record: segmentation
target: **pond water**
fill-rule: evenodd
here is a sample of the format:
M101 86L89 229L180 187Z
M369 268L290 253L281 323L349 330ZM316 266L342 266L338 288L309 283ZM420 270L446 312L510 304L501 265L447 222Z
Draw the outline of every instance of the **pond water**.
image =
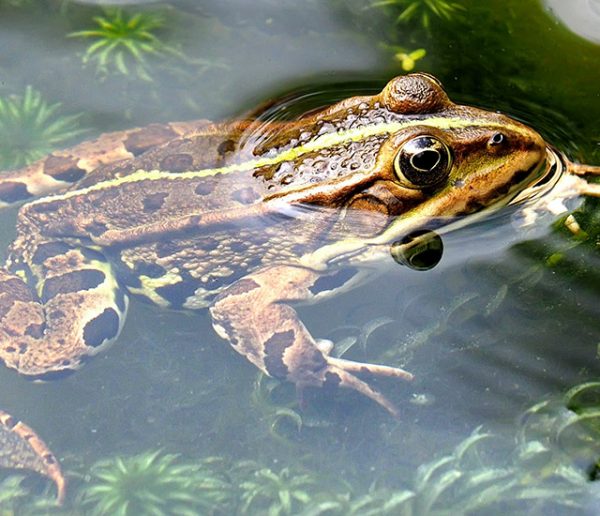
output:
M343 357L403 367L416 375L412 383L383 380L376 384L402 411L397 421L371 401L347 390L308 390L301 408L292 386L264 377L214 333L208 312L180 313L132 301L124 330L114 346L65 380L37 385L1 367L1 408L33 426L57 455L71 483L64 508L51 508L52 485L32 475L21 481L8 471L0 482L0 507L18 514L62 513L135 514L522 514L596 514L600 508L600 492L595 481L599 457L598 380L600 266L598 201L577 199L569 205L586 234L575 237L551 214L522 229L518 209L507 210L443 236L444 255L432 270L416 271L387 259L379 276L354 290L297 310L314 337L332 339ZM573 33L539 0L386 0L253 0L142 2L0 0L0 162L3 168L17 167L52 150L109 131L175 120L236 118L250 112L263 118L290 119L355 94L375 94L393 77L413 70L438 76L453 101L504 112L537 129L555 147L581 163L600 164L600 46ZM153 39L133 53L110 48L110 23L120 20L150 33ZM61 103L46 121L25 111L11 119L5 101L21 102L27 91L49 105ZM16 209L6 209L0 220L3 249L14 239Z

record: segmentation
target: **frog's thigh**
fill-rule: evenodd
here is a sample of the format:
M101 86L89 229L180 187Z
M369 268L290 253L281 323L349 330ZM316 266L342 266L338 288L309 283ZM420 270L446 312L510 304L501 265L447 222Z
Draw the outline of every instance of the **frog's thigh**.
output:
M349 361L328 356L328 349L318 344L299 319L294 309L281 302L308 300L318 297L322 290L336 281L330 282L317 272L302 268L282 265L269 268L249 275L233 284L216 298L210 310L215 329L220 336L230 341L234 348L267 374L274 377L291 381L299 387L332 384L356 390L373 399L393 414L397 415L396 408L380 393L354 375L354 372L411 379L412 375L401 369L379 365Z
M38 245L31 264L18 263L14 259L11 267L15 273L0 268L0 358L10 367L17 369L20 373L46 379L51 379L78 368L87 356L94 355L115 340L122 328L127 308L127 297L117 281L110 265L100 253L71 247L59 242L48 241ZM28 283L24 281L21 277L27 277Z

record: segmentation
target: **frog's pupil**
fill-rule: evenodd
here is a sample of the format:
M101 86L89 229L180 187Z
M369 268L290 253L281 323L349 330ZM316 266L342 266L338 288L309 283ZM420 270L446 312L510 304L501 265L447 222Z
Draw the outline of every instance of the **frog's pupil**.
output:
M432 136L423 135L409 140L401 147L394 161L396 175L402 185L412 188L425 188L435 186L448 177L452 164L452 157L449 149L442 141Z
M411 163L416 170L424 171L428 172L434 170L439 163L441 158L440 153L436 150L429 149L420 152L414 155L411 160Z
M500 133L495 133L492 138L492 142L490 142L494 145L498 145L502 144L505 140L505 138L504 134Z

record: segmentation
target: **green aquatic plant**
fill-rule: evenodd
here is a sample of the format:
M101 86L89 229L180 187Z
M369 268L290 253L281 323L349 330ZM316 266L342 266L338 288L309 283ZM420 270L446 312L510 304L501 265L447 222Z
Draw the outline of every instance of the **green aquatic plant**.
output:
M461 11L466 10L463 6L456 2L445 0L377 0L371 3L372 7L388 8L395 11L400 11L396 18L396 23L408 23L415 20L419 20L421 24L425 29L429 30L432 18L438 18L447 21L451 21L457 17Z
M381 46L393 54L393 59L400 64L403 71L408 72L414 70L417 62L426 57L427 53L426 49L420 48L414 50L410 50L402 46L386 44L382 44Z
M543 401L531 407L522 414L514 437L494 435L477 428L449 453L418 466L410 485L397 488L372 485L367 493L356 493L350 489L345 492L317 492L302 512L302 516L336 516L359 514L363 516L390 515L423 515L450 516L456 514L485 514L503 512L518 514L527 513L535 506L538 513L579 513L600 503L600 493L593 489L589 481L600 477L600 460L594 465L595 458L600 452L600 382L590 382L572 387L563 398ZM590 469L582 466L586 461L594 466Z
M208 481L206 472L198 465L177 462L178 456L173 454L163 454L159 451L152 451L129 457L118 457L98 462L91 467L89 485L83 488L81 495L81 505L91 514L118 514L122 515L157 514L165 515L196 514L205 499L199 493L201 485L213 488L217 485ZM209 498L209 502L218 502L213 498Z
M11 475L0 481L0 516L12 516L16 515L25 516L31 516L43 514L65 514L57 504L55 496L48 491L41 495L35 495L27 488L23 485L27 477L20 475Z
M351 516L408 515L410 514L402 510L408 498L414 496L408 491L401 491L395 492L388 489L371 489L368 493L354 498L350 492L340 493L320 493L315 496L313 502L300 513L301 516Z
M265 511L271 516L296 514L311 501L311 492L317 483L317 479L309 474L293 471L286 467L277 472L265 467L258 467L253 463L246 463L253 468L249 472L251 476L239 484L241 492L239 514L255 514Z
M9 511L15 511L20 503L29 496L28 490L23 487L22 483L25 477L20 475L12 475L0 481L0 515L3 516L6 514L13 514Z
M512 452L504 455L493 456L495 447L497 452L505 444L496 436L483 432L478 428L454 449L453 453L419 467L414 484L413 496L407 499L414 514L469 514L490 511L495 507L511 506L525 510L529 503L559 507L577 507L585 493L587 480L584 472L565 462L555 461L552 450L542 441L518 441Z
M292 407L297 403L297 399L286 399L284 394L282 398L280 391L287 391L286 386L275 379L268 377L261 372L257 374L251 397L251 403L262 415L261 420L268 425L270 434L281 441L287 443L288 439L289 431L293 431L297 433L301 431L303 423L302 415Z
M0 97L0 169L19 168L46 155L60 145L85 131L78 127L80 115L59 115L60 103L50 104L44 100L40 92L27 85L23 95L13 95L6 97Z
M106 75L113 72L126 76L130 76L134 73L140 78L148 81L152 80L149 67L148 58L168 54L179 54L175 48L166 44L157 36L156 32L165 26L165 18L158 13L148 12L129 13L120 8L106 8L103 16L94 16L95 28L68 33L68 37L89 39L94 41L87 47L82 58L84 64L95 63L96 71L101 75Z
M399 62L401 66L404 71L409 72L413 70L415 66L417 61L418 61L426 56L426 49L420 48L413 51L407 51L403 49L399 49L394 55L395 60Z

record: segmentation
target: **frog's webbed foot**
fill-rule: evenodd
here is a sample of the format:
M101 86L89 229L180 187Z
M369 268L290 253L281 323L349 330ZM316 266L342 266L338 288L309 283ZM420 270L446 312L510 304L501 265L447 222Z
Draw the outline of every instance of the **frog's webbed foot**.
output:
M234 348L268 375L293 382L300 389L310 386L320 387L330 385L339 386L355 390L377 402L397 418L398 412L395 406L381 393L355 374L368 374L380 377L392 377L410 380L413 375L401 369L380 365L356 362L329 356L331 345L314 339L299 319L294 309L282 302L289 301L308 301L328 290L341 287L342 278L349 279L346 275L333 273L324 278L318 272L298 267L280 265L251 274L233 284L216 298L211 309L213 325L220 336L230 341Z
M28 426L22 422L16 420L9 414L0 410L0 467L15 469L29 469L47 477L55 483L57 488L57 501L59 505L63 503L66 491L66 481L62 473L59 462L41 438Z
M342 387L352 389L370 398L382 406L395 417L399 418L399 412L396 406L392 403L382 394L373 388L366 382L357 377L354 373L363 373L379 376L394 377L409 381L413 379L413 375L406 371L399 368L373 364L355 362L343 359L326 356L327 365L323 373L322 380L317 386L324 386L328 384L337 384Z

